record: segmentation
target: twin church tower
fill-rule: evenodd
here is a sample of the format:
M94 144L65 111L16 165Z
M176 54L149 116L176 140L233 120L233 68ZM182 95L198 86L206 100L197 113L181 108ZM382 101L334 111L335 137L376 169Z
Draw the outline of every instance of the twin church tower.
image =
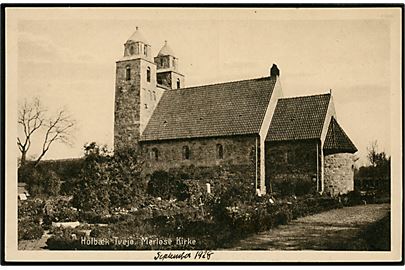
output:
M135 145L138 141L163 93L170 90L184 87L184 76L178 72L178 60L169 46L166 41L156 57L152 57L152 52L150 44L143 36L137 26L136 30L124 44L124 56L116 62L115 106L114 127L114 148L117 149L130 145Z

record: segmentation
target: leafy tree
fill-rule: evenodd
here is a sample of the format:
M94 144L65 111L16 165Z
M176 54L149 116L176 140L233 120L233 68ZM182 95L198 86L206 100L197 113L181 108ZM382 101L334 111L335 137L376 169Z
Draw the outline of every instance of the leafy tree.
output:
M83 166L79 175L80 180L77 182L74 190L73 205L79 209L86 211L95 212L100 214L107 213L110 203L108 191L108 175L106 163L109 157L106 152L100 151L100 147L94 143L84 145L85 155L85 161Z
M140 158L140 155L137 148L126 148L115 152L113 157L109 160L109 169L110 179L109 183L111 206L114 207L120 207L132 204L138 200L145 192L146 187L141 177L142 166L143 162Z
M79 179L76 185L74 195L73 202L74 206L82 210L100 214L109 212L109 210L118 207L124 207L135 203L144 192L145 188L140 176L142 166L138 149L129 149L121 150L112 155L105 146L99 146L95 143L91 143L84 146L85 154L85 158L83 167L79 175Z
M61 187L61 181L58 175L53 171L49 171L47 175L46 176L44 185L47 194L53 196L59 195L59 194Z

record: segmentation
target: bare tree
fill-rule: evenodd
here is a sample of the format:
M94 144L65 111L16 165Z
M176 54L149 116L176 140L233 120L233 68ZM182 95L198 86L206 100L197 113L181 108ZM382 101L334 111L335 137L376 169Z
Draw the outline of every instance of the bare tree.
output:
M56 117L47 120L44 126L46 129L45 135L42 146L41 152L36 161L36 166L48 151L52 143L58 141L64 143L69 144L71 135L70 133L75 123L67 113L63 110L59 110Z
M44 121L44 114L45 110L42 107L38 98L35 98L31 104L26 100L18 112L18 124L22 126L24 134L21 138L17 136L17 144L21 153L21 163L22 167L25 164L26 160L27 153L31 146L32 139L32 135L41 127Z
M44 136L41 151L35 162L35 166L37 166L41 160L49 150L51 145L55 142L70 143L71 132L75 124L75 122L67 113L63 108L59 110L54 117L46 117L46 111L42 106L39 99L35 98L33 102L30 103L26 101L20 109L18 115L18 123L22 126L24 133L22 137L23 138L17 137L17 144L21 153L21 166L23 166L26 162L27 153L30 148L33 134L40 129L44 130Z
M367 155L368 158L370 162L373 167L376 167L379 153L378 152L378 147L377 140L375 140L371 142L369 147L367 147L368 154Z

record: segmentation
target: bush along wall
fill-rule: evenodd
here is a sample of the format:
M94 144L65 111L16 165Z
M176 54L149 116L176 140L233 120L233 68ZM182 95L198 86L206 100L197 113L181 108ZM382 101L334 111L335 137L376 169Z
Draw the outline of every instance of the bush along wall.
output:
M293 195L274 198L270 195L259 197L255 195L253 177L247 174L244 168L219 167L214 169L185 167L177 170L154 172L146 186L146 195L142 192L133 197L132 209L123 213L116 211L112 211L112 207L105 207L100 209L109 209L108 216L94 207L94 200L89 196L94 193L85 193L88 198L82 201L90 206L84 209L79 203L78 219L83 222L92 223L104 223L105 226L89 225L91 229L90 235L82 236L83 230L77 229L61 229L48 240L48 248L53 249L184 249L214 249L230 247L237 241L251 234L271 229L289 222L293 219L350 204L351 197L341 199L311 194L297 197ZM109 186L99 180L108 179L123 169L119 160L112 160L108 157L99 161L90 159L87 166L89 170L82 172L90 181L82 183L94 183L98 185L82 186L99 192L94 187ZM170 245L142 244L142 237L152 239L156 238L171 239L175 242ZM91 237L108 240L108 245L101 245L83 244L82 238L88 239ZM194 239L196 244L190 245L177 244L174 240L178 237ZM130 239L135 243L130 245L116 244L116 239ZM131 177L130 169L124 178L129 181ZM93 179L95 174L89 172L92 170L98 171L97 179ZM207 182L211 187L211 193L207 192ZM106 203L110 204L110 196ZM132 165L123 168L132 168ZM125 162L129 164L137 164L130 162Z
M260 197L247 193L242 181L235 181L234 185L226 186L214 195L202 192L197 200L195 194L182 201L174 198L166 199L160 199L149 197L137 211L116 217L112 216L106 221L107 226L92 228L90 235L85 238L94 237L98 239L107 239L108 245L96 246L81 243L80 230L76 231L67 230L51 237L48 241L48 248L53 249L134 249L142 250L157 249L185 250L190 249L214 249L232 247L237 241L255 233L272 229L280 225L288 224L292 219L343 206L340 199L315 195L308 195L300 197L290 196L277 199L269 195ZM167 239L172 239L172 245L142 244L141 237ZM196 241L194 245L184 245L174 242L177 237L189 238ZM183 183L189 187L189 191L201 187L194 181L184 179ZM115 239L132 239L133 244L129 245L117 244Z

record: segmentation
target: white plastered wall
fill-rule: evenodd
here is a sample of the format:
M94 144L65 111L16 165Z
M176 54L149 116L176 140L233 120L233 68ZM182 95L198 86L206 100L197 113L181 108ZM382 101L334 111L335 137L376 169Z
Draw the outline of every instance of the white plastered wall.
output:
M325 191L324 190L324 157L323 148L327 133L332 116L336 119L337 119L335 108L332 95L331 96L328 107L324 122L323 127L321 134L320 156L321 156L320 176L320 180L322 184L322 190L318 190L321 192Z
M277 78L270 101L267 108L266 112L260 131L259 135L260 139L260 190L261 194L266 194L265 179L265 141L270 125L277 103L279 98L283 97L283 95L279 77Z

